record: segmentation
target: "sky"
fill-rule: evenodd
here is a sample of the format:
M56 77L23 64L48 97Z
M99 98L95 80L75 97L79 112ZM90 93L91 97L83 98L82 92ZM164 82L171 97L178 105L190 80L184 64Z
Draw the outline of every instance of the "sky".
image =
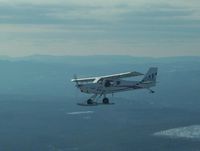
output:
M0 0L0 56L24 56L40 54L47 55L121 55L144 56L156 57L177 56L200 56L200 0L175 0L171 1L165 0L8 0Z

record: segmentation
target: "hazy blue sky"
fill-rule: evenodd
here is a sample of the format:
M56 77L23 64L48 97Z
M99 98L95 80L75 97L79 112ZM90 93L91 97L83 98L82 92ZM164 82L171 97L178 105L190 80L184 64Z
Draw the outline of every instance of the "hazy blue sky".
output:
M171 1L167 0L0 0L0 55L19 56L35 54L70 55L83 55L106 54L118 54L138 56L165 56L200 55L200 0L175 0Z

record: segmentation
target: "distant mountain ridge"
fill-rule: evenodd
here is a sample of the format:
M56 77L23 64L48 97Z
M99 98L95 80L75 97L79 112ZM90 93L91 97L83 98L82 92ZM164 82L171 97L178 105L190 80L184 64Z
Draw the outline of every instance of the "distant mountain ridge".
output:
M184 56L166 57L139 57L124 55L100 55L82 56L62 56L44 55L29 55L31 56L19 57L14 57L4 56L0 56L0 60L9 61L27 61L38 62L51 63L49 62L56 63L69 63L82 62L82 61L87 62L92 62L101 63L106 61L111 62L124 62L122 63L131 62L156 62L167 62L174 61L172 62L181 61L195 61L200 62L200 56Z

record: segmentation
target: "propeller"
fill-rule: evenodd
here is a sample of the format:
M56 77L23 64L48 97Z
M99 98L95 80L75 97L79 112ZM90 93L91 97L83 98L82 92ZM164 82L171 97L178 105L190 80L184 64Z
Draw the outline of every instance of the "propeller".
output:
M78 81L76 80L78 79L76 74L74 74L73 77L74 79L73 80L76 84L76 88L78 88L79 90L80 85ZM77 89L73 89L75 90L75 100L79 100L79 93Z
M77 79L77 75L75 73L74 75L74 79L76 83L76 85L79 89L80 85Z

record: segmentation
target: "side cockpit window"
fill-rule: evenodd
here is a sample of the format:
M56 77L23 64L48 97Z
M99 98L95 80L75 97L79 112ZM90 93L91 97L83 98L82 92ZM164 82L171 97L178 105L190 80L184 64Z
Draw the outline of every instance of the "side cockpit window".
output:
M103 80L101 79L97 79L99 80L95 83L102 84L103 82Z
M104 86L106 87L110 87L114 85L114 81L112 80L105 80Z
M106 80L104 86L106 87L110 87L111 86L111 82L108 80Z

